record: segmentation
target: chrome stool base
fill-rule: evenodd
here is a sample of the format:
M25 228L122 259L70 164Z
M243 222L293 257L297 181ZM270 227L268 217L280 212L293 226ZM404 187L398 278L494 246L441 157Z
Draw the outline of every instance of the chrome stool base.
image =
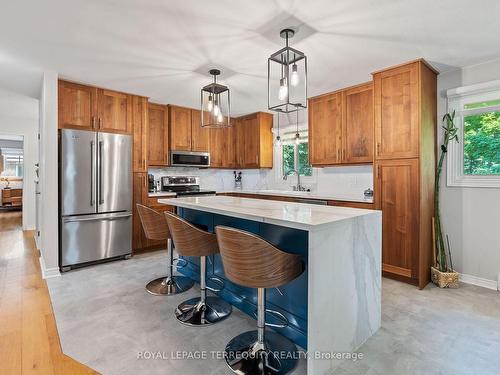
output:
M169 277L167 276L150 281L146 286L146 290L150 293L154 295L171 295L178 294L184 292L188 290L194 285L194 281L187 277L181 276L177 276Z
M175 313L177 319L183 324L191 326L207 326L218 322L228 317L232 311L232 307L229 303L218 297L210 296L206 298L205 303L203 304L200 297L193 298L183 302L176 308Z
M285 374L293 370L296 365L299 354L296 346L286 338L272 331L266 329L264 339L264 349L258 344L258 330L254 331L248 331L233 338L227 345L225 349L225 359L227 364L232 371L238 374L280 375Z

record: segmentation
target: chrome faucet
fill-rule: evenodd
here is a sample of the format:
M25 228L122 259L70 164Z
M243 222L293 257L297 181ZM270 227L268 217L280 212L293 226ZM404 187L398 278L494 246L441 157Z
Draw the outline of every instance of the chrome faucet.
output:
M297 175L297 183L293 188L294 191L306 191L305 187L302 186L300 178L300 175L298 171L294 169L292 169L288 171L288 172L284 174L283 179L284 180L286 181L288 176L294 173Z

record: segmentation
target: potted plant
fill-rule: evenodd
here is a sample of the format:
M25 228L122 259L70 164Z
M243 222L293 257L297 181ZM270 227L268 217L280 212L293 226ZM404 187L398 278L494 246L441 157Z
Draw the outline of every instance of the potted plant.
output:
M458 142L458 129L454 124L455 112L444 114L443 121L443 142L440 148L440 157L437 165L435 187L434 197L435 201L435 212L433 224L434 240L434 264L431 268L431 278L434 283L441 288L457 288L458 284L459 274L453 268L450 245L448 237L446 235L446 248L441 224L439 192L440 192L440 179L443 162L446 156L449 142L454 141Z

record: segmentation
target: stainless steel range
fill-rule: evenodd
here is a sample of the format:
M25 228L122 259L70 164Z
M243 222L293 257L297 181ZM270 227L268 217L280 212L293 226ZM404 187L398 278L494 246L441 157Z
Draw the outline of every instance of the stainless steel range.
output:
M216 191L206 190L201 190L199 184L200 177L196 176L162 176L161 179L161 190L165 192L175 192L177 197L184 196L203 195L208 196L212 196L216 194Z

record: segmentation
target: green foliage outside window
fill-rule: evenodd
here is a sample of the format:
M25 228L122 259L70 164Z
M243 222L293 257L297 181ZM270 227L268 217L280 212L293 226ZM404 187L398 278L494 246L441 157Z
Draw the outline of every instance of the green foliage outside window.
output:
M500 174L500 110L464 116L464 140L463 144L464 152L464 174L469 175L495 175ZM465 106L466 109L481 108L485 104L489 106L497 104L500 104L500 100L494 102L480 103ZM469 107L474 105L477 107Z
M282 146L283 160L283 173L284 175L288 174L291 170L298 170L301 176L312 176L312 168L309 164L308 149L308 144L309 143L305 142L298 145L292 144L285 144ZM295 167L297 162L297 168Z
M295 166L294 145L290 144L285 144L281 147L283 147L283 175L287 175L290 171L296 169L294 168Z
M309 165L308 147L308 143L301 143L297 146L298 154L298 170L300 175L307 176L311 176L312 174L312 168L310 164Z

